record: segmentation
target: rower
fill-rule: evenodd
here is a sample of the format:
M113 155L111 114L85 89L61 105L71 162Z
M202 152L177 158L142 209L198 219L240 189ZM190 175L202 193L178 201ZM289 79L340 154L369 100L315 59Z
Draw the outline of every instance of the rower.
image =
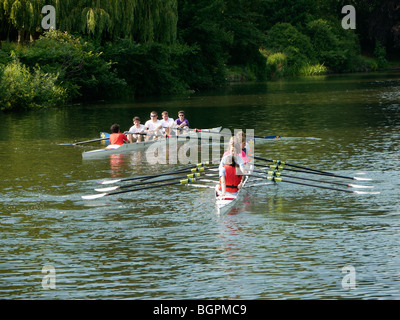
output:
M185 117L185 112L182 110L181 109L178 113L178 119L175 120L175 124L178 129L177 132L177 134L180 134L183 130L181 129L188 129L189 127L189 122Z
M246 135L242 130L238 132L237 132L235 136L236 142L239 146L239 151L238 155L244 160L245 164L247 164L251 161L247 158L247 155L249 150L249 146L246 140Z
M231 137L229 142L229 146L233 144L234 142L236 150L238 151L237 156L238 156L243 159L244 163L247 164L251 161L247 158L247 154L246 150L248 150L245 133L243 131L239 131L235 136ZM230 152L229 147L228 148L227 150L223 155L223 157L229 154Z
M126 135L120 132L120 128L119 124L113 124L110 129L112 133L111 133L110 137L110 141L111 145L122 145L125 143L129 143L128 139Z
M159 120L158 119L158 115L156 111L152 111L150 114L150 118L152 118L146 122L145 125L145 130L148 130L148 133L153 133L151 134L147 134L146 141L151 140L157 139L157 136L161 136L161 134L160 130L162 127L161 121Z
M163 128L163 132L167 135L171 134L171 129L174 125L175 123L173 118L169 118L168 112L167 111L163 111L162 114L162 118L161 123Z
M130 133L137 133L135 134L129 134L127 135L129 143L138 142L142 142L143 140L143 136L139 133L143 133L145 128L145 126L139 122L141 122L140 117L136 116L133 118L133 124L134 124L129 130Z
M234 142L233 138L229 144L229 153L224 156L221 160L219 168L220 183L216 185L216 192L217 196L222 198L228 195L235 197L237 193L242 186L243 185L245 168L243 159L237 155L237 146Z

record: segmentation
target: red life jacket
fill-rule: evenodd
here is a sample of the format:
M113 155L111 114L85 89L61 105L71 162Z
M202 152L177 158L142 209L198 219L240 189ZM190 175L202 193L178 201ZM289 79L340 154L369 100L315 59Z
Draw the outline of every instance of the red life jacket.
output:
M242 179L242 175L237 175L236 172L236 166L226 165L224 166L225 170L226 190L226 192L233 193L239 192L237 187L240 183ZM218 189L222 190L221 187Z

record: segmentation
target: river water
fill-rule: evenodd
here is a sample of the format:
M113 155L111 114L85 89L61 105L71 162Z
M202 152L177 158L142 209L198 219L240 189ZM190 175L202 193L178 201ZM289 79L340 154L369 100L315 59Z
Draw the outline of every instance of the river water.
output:
M122 103L102 103L11 114L0 114L1 208L0 298L5 299L400 299L400 207L399 203L400 73L376 73L303 78L272 82L239 84L211 92ZM83 201L82 195L93 194L99 180L136 176L183 168L183 164L148 164L144 152L83 161L81 152L102 147L99 142L77 146L62 146L58 144L97 138L100 131L108 131L112 123L118 122L124 131L130 128L132 116L138 115L147 121L150 112L167 110L174 119L179 109L185 109L192 128L207 128L219 126L230 129L254 129L254 135L282 135L278 140L256 139L255 155L349 176L373 178L370 182L338 179L334 181L371 185L378 194L360 195L281 182L247 190L242 203L226 214L218 215L215 208L212 189L183 186L172 186ZM323 176L308 176L316 180Z

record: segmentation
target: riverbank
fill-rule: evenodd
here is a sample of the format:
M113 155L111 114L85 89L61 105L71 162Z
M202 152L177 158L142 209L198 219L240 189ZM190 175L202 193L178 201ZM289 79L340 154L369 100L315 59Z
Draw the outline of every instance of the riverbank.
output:
M225 65L208 70L198 70L190 61L196 61L201 53L192 47L178 44L168 45L157 43L139 44L127 39L101 45L57 30L50 30L37 40L26 45L2 42L0 52L0 111L16 111L28 109L55 107L71 103L104 100L114 100L128 97L173 95L191 91L203 91L223 86L232 82L272 80L297 76L322 75L331 73L368 72L400 67L398 62L387 63L383 48L376 52L376 57L369 57L353 54L351 56L338 58L341 62L331 62L337 68L329 67L310 56L286 51L280 52L268 50L259 50L259 56L256 64ZM292 30L291 25L280 26L280 31Z

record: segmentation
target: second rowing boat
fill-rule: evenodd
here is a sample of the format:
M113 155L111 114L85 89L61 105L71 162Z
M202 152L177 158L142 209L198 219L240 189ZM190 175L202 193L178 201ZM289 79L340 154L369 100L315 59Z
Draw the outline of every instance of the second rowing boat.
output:
M162 147L166 145L170 145L171 143L184 142L191 138L198 139L206 138L207 139L220 132L223 127L216 127L200 133L194 131L186 134L181 134L178 136L173 136L170 138L164 137L160 137L155 140L145 141L120 145L110 145L105 148L88 151L82 153L83 159L91 159L105 156L115 154L126 153L135 151L139 150L143 150L154 144L158 147ZM103 132L101 138L106 138Z

